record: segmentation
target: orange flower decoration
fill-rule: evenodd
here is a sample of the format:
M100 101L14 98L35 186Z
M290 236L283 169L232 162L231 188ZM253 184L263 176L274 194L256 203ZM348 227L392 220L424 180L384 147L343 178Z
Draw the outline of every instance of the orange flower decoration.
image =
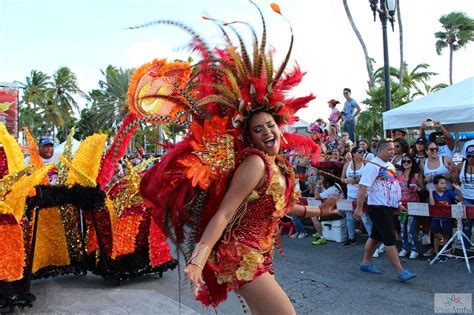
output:
M145 64L135 71L131 78L128 93L128 103L130 111L141 116L158 115L170 117L174 117L179 111L184 109L177 106L180 97L176 95L176 83L179 87L183 87L193 70L187 62L177 62L167 63L165 59L156 59L151 63Z
M278 4L274 3L271 3L270 5L273 11L281 15L281 10Z
M234 142L233 136L226 133L226 129L228 118L221 118L214 116L211 121L205 120L203 127L194 121L190 128L191 132L194 136L194 140L190 142L194 152L178 162L186 167L185 174L191 181L194 188L197 184L202 189L208 189L212 181L216 181L216 191L221 191L228 176L234 169L235 165Z

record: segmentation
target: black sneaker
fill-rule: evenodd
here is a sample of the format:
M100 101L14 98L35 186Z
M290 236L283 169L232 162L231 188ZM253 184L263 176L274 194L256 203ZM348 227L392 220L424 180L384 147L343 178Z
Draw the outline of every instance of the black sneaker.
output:
M350 247L357 244L357 242L353 239L348 239L344 244L345 247Z
M448 257L444 255L440 255L438 260L439 260L440 263L444 263L448 261Z

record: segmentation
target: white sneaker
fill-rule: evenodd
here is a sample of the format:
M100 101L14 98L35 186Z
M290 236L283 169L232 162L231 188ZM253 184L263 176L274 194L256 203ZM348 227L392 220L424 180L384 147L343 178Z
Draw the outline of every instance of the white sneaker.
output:
M289 236L289 237L293 239L298 238L299 238L299 233L293 233L293 234Z
M378 258L380 256L379 251L380 250L376 249L372 257L374 258Z
M412 259L416 259L418 256L419 255L418 252L414 251L411 251L409 258Z
M379 246L378 250L380 254L385 252L385 245L383 243Z
M407 255L407 251L404 249L403 249L399 252L398 256L401 257L405 257Z
M305 232L301 232L303 233L299 233L297 238L300 239L307 237L308 234Z
M430 245L430 239L429 235L424 234L421 239L422 246L423 245Z

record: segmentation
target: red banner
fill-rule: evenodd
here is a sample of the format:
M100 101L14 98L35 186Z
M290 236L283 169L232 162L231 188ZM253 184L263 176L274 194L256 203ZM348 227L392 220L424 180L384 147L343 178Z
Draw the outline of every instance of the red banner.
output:
M18 131L18 89L12 89L0 88L0 121L5 123L8 131L14 136L17 137Z

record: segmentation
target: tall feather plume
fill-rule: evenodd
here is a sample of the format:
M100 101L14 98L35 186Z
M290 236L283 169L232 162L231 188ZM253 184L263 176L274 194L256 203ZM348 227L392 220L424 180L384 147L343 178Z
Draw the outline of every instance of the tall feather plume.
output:
M256 7L259 12L262 22L262 29L263 27L262 36L258 57L254 62L254 76L256 77L260 77L261 73L262 67L264 64L265 53L266 45L266 36L267 38L266 29L266 25L264 17L262 12L260 8L251 0L250 0L250 4L251 3Z
M283 17L288 24L290 29L291 35L291 39L289 48L285 58L280 66L280 67L273 79L272 84L274 87L284 72L285 69L289 61L291 54L293 46L294 41L294 37L293 30L291 25L288 21L282 14L280 9L277 5L273 3L272 5L272 9L277 13Z
M140 117L136 114L130 112L125 118L119 130L115 136L112 144L106 154L96 181L104 189L105 187L110 181L113 175L115 162L122 158L126 151L126 149L132 138L134 133L141 123L160 123L168 124L173 123L179 125L189 127L189 122L178 120L174 120L168 117L160 116L154 116Z
M213 54L212 53L207 44L201 37L200 35L196 33L193 29L186 25L182 23L176 21L170 20L158 20L136 26L129 27L128 29L137 29L146 28L151 26L163 24L164 25L171 25L176 26L181 29L189 33L192 37L200 46L200 47L204 48L204 52L208 55L206 56L210 56Z

